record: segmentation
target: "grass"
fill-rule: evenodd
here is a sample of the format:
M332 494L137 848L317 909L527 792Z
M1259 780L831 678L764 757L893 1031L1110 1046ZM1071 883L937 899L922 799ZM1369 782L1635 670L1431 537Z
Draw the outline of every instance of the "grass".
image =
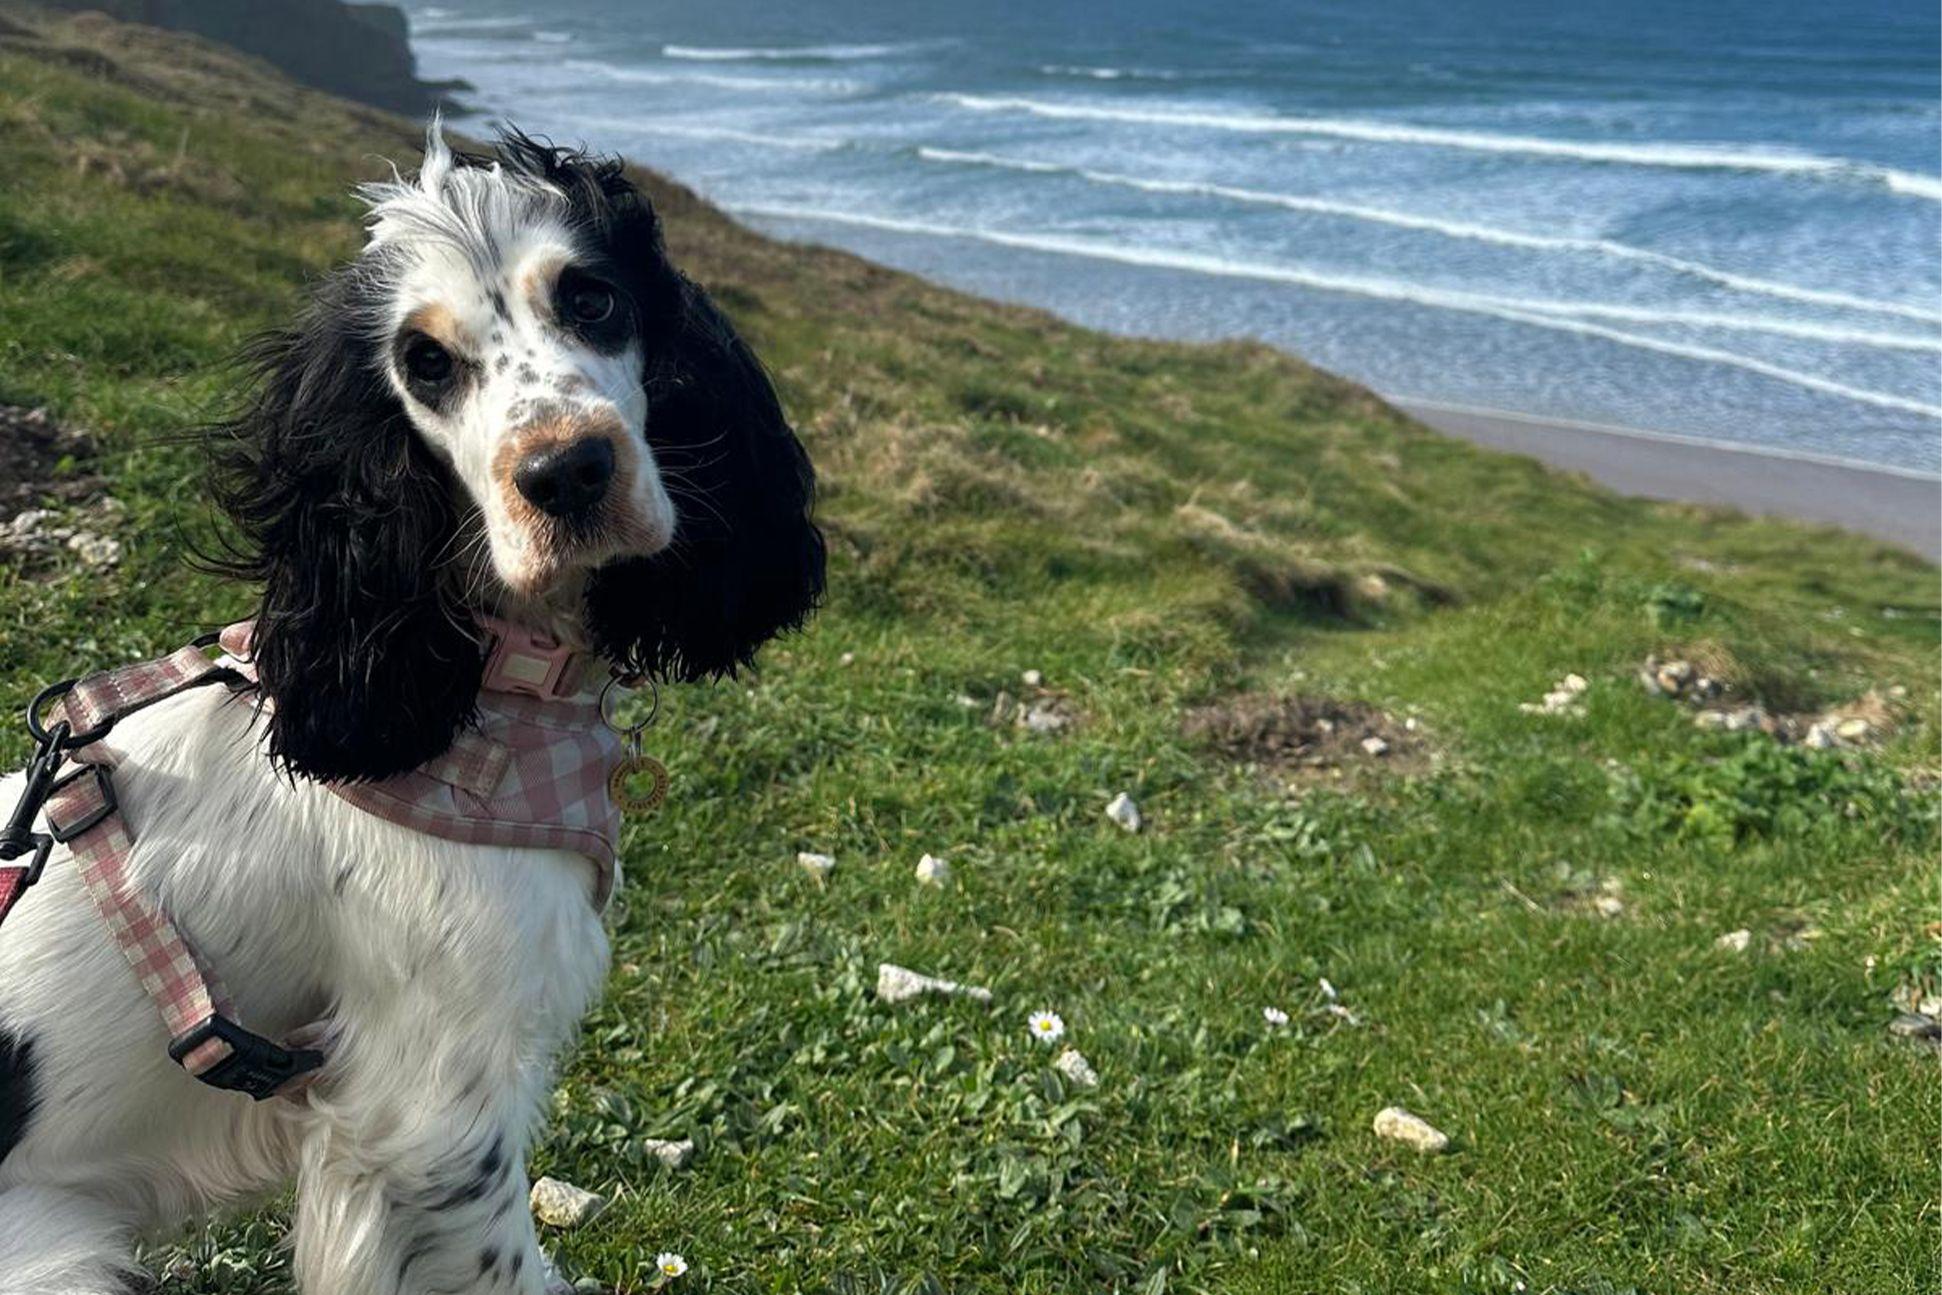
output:
M1859 537L1638 500L1433 435L1356 388L1263 347L1123 341L945 291L838 253L767 241L651 175L676 257L716 292L770 363L822 475L834 581L827 611L747 681L668 696L651 744L675 772L669 808L628 828L613 980L565 1070L532 1166L615 1198L596 1223L547 1239L566 1269L623 1292L649 1289L657 1250L692 1261L681 1288L730 1292L1895 1292L1935 1279L1935 1057L1885 1035L1891 990L1942 973L1935 926L1937 572ZM223 358L359 243L349 184L415 152L410 125L303 90L196 41L8 9L42 39L0 36L0 401L42 405L101 434L128 557L110 576L0 568L0 703L12 711L44 680L166 649L247 606L244 592L187 571L182 536L207 524L191 456L166 441L232 390ZM1413 719L1428 757L1331 776L1240 764L1181 733L1185 712L1247 690L1362 701ZM1874 754L1780 752L1763 738L1705 732L1630 680L1650 652L1701 654L1749 696L1798 711L1897 686L1909 690L1898 735ZM287 1292L275 1207L152 1254L176 1292ZM995 1002L873 1000L881 960L992 988ZM1034 668L1076 721L1054 736L986 721ZM1453 1135L1452 1153L1430 1159L1373 1138L1370 1119L1401 1103ZM1102 1083L1072 1086L1024 1023L1041 1006L1059 1011ZM1571 671L1591 680L1580 719L1519 712ZM641 1145L650 1137L694 1137L695 1164L667 1171ZM1136 797L1147 827L1129 835L1101 813L1116 791ZM948 889L914 884L922 852L953 862ZM794 867L798 849L838 857L826 888ZM1743 954L1714 945L1736 928L1753 932Z

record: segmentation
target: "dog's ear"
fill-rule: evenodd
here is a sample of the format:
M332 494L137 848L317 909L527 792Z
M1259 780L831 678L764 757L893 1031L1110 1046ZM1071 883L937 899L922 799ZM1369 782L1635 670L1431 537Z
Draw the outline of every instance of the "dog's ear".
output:
M342 274L326 282L297 326L260 339L253 353L261 384L241 416L214 429L216 493L240 533L216 565L262 586L251 653L269 703L268 752L288 773L327 782L373 780L409 770L442 752L472 715L482 669L482 650L438 574L455 545L456 523L446 471L421 442L379 370L353 275Z
M660 556L614 562L596 572L588 588L588 625L598 648L625 667L665 679L691 681L735 673L771 637L801 624L823 595L825 544L811 517L814 483L810 464L761 365L724 316L697 286L668 273L672 309L661 328L646 327L649 356L644 384L649 406L646 433L677 511L675 542Z

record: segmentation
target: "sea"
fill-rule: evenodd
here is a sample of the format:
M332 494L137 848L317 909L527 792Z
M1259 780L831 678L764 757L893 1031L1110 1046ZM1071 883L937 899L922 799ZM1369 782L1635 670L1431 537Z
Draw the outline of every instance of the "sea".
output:
M1226 0L878 0L448 0L408 11L422 76L466 78L482 117L629 157L674 176L765 233L844 248L973 293L1028 304L1119 333L1182 339L1258 338L1402 401L1607 425L1935 474L1942 466L1942 16L1922 0Z

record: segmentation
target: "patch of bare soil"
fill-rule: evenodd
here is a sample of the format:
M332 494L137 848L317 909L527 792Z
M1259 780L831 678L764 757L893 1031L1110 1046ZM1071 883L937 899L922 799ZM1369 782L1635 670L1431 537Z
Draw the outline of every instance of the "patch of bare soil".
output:
M80 468L95 455L92 439L82 432L57 426L43 410L0 404L0 523L9 522L16 514L52 503L80 503L100 493L103 478Z
M1411 722L1396 719L1377 707L1358 701L1316 696L1246 693L1189 711L1182 725L1185 735L1236 761L1251 763L1300 776L1341 776L1350 771L1418 772L1429 763L1430 746Z

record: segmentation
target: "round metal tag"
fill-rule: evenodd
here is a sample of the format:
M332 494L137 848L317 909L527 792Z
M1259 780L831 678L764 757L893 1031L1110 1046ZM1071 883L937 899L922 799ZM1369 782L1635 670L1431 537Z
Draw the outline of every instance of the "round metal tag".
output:
M610 796L624 814L650 815L664 803L669 787L670 777L667 768L657 759L651 756L637 754L626 757L614 770L609 779ZM635 790L635 780L644 774L650 781L645 791Z

